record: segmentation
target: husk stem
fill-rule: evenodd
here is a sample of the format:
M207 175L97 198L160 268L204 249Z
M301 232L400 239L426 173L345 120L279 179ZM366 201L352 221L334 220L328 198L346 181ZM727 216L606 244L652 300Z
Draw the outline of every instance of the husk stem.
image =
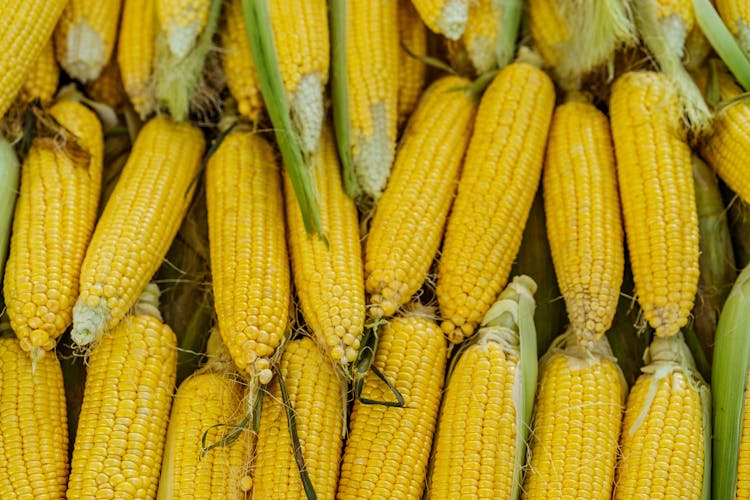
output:
M714 418L713 475L712 489L714 499L734 498L737 483L739 446L742 436L743 417L748 363L750 355L750 322L747 317L750 306L750 266L747 266L739 275L725 303L720 316L715 340L712 376Z
M289 104L282 79L271 26L268 0L241 0L246 31L254 63L257 70L261 93L274 129L275 137L297 198L307 234L316 234L325 239L321 224L317 199L311 170L302 151L300 139L295 131L291 116Z
M4 267L7 255L12 225L12 220L14 211L15 203L17 197L20 174L20 163L11 144L0 134L0 179L3 179L0 183L0 284L4 275Z

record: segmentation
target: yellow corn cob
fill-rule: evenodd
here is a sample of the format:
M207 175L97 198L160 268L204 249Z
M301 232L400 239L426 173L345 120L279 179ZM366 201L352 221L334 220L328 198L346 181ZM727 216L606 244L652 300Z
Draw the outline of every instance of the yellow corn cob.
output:
M522 393L522 374L519 332L522 320L521 315L528 313L518 306L522 295L532 299L537 285L527 276L519 276L507 287L483 321L483 328L457 353L449 373L438 422L427 491L427 499L490 498L517 498L523 463L517 456L518 426L523 426Z
M289 397L289 403L296 416L296 425L306 470L318 498L335 498L342 448L342 431L345 408L342 398L342 382L329 362L310 338L302 338L287 345L280 362L280 369ZM293 454L293 445L288 428L286 412L277 378L270 386L264 398L260 421L254 471L253 498L296 499L306 497L299 470Z
M243 17L242 6L242 0L230 0L226 6L225 25L221 33L222 57L223 67L229 90L237 101L239 113L256 123L263 110L263 103L256 70L253 62Z
M399 80L399 46L397 1L351 0L346 5L346 63L347 67L346 86L351 134L351 155L359 186L367 196L376 200L381 196L390 175L396 144Z
M21 90L20 99L24 102L29 102L38 97L43 104L48 104L52 99L58 86L59 78L59 69L55 60L54 49L51 38L31 67Z
M373 315L377 317L392 315L401 305L405 304L422 285L440 244L446 219L452 202L464 152L469 141L475 110L474 98L467 92L454 90L469 83L466 79L454 76L440 79L426 90L415 112L409 120L387 189L378 203L366 243L365 264L365 285Z
M3 499L64 498L68 474L68 441L65 394L62 373L57 357L53 355L42 358L35 365L13 337L0 337L0 495Z
M708 418L704 416L704 406L710 403L709 389L696 370L691 355L681 335L668 338L655 338L648 350L645 359L647 364L629 394L620 440L621 458L618 467L614 499L708 498L702 497L705 453L705 435Z
M335 364L345 369L356 358L364 328L365 312L363 272L357 210L353 200L347 196L343 189L337 153L332 132L328 127L324 130L320 151L311 159L320 211L321 228L328 241L306 232L295 193L289 176L285 171L284 180L289 249L297 293L305 320L321 346L329 355Z
M284 211L279 170L272 148L259 136L247 131L234 131L227 136L208 162L206 170L206 187L211 264L216 311L222 337L237 367L248 374L252 380L265 384L271 380L271 359L285 336L291 294L288 258L285 237Z
M750 393L747 389L750 385L750 371L748 371L745 387L744 408L742 420L742 427L738 457L737 483L736 490L736 500L745 500L750 499L750 410Z
M511 266L520 245L524 227L540 178L548 129L554 106L555 95L551 80L540 69L525 63L514 63L502 69L487 89L480 103L473 135L467 151L456 198L447 226L438 272L437 295L443 320L442 327L453 343L471 335L507 281Z
M79 345L86 345L96 340L105 330L113 328L125 315L135 302L140 292L158 268L171 243L190 204L205 145L203 137L199 129L187 124L178 124L162 115L154 118L141 129L115 188L97 224L82 265L80 276L80 294L73 311L72 340Z
M156 107L155 98L151 82L152 68L154 56L156 29L155 0L123 0L123 10L118 45L117 59L121 74L123 85L135 109L143 120Z
M572 100L558 107L555 111L551 125L543 177L544 198L550 247L561 291L566 303L572 328L584 345L601 336L609 329L617 307L624 266L624 244L612 140L607 117L590 103Z
M395 498L405 500L422 498L430 450L442 392L446 355L446 343L438 325L418 311L411 315L395 318L386 324L379 336L379 344L373 365L391 382L404 398L404 408L386 406L378 404L365 404L355 401L351 416L350 429L343 457L337 499ZM390 389L370 371L365 378L361 397L378 401L392 401L394 397Z
M55 46L58 62L68 74L84 83L97 78L109 60L115 45L121 4L121 0L69 0L55 31Z
M113 58L104 68L98 78L86 85L87 91L91 98L98 102L105 104L114 110L118 110L127 103L128 97L124 90L119 67L117 61Z
M610 113L617 164L619 186L629 252L636 292L645 317L659 336L674 334L687 323L697 289L699 270L699 235L690 150L686 140L677 95L665 76L654 72L631 72L623 75L613 85L610 103Z
M250 462L255 435L246 428L232 444L216 446L203 454L202 442L205 434L206 446L214 444L234 430L229 426L240 421L244 412L242 385L227 374L212 372L208 371L194 374L181 384L175 396L169 423L157 499L169 500L179 498L202 498L216 500L232 500L244 497L243 487L249 479L246 468Z
M398 79L399 83L398 96L398 126L402 125L413 111L422 92L426 76L426 65L413 57L401 47L399 54ZM410 0L398 0L398 23L400 44L417 56L425 56L427 52L427 31L425 26Z
M715 115L711 132L706 138L701 151L704 158L727 184L732 189L746 202L750 202L750 179L747 173L746 161L747 155L750 151L750 104L745 100L741 99L720 109ZM721 98L727 100L742 94L742 89L735 83L730 75L720 71L718 75Z
M597 340L588 351L580 345L574 332L570 330L556 339L541 362L539 387L534 408L535 414L531 432L533 438L529 448L530 464L526 475L522 499L565 498L609 499L612 491L623 406L627 389L624 377L614 359L606 338Z
M475 0L470 4L467 24L461 39L466 48L473 65L480 74L489 71L498 66L497 53L498 38L500 34L501 12L501 2L497 0Z
M163 323L158 308L159 289L155 285L149 283L136 303L133 315L129 315L95 345L88 360L87 377L72 458L67 498L71 500L93 498L151 499L155 498L176 375L177 356L176 336L169 326Z
M171 51L180 58L184 58L193 46L195 41L201 33L207 24L211 0L155 0L156 15L160 29L165 36Z
M79 272L96 221L102 173L103 139L101 126L95 114L83 105L72 101L63 101L50 108L50 115L69 131L68 144L60 144L51 137L39 137L35 139L23 165L20 195L16 204L11 246L4 282L4 293L11 325L25 351L31 351L34 358L55 347L56 339L70 326L73 307L78 295Z
M554 67L559 64L561 55L561 48L572 36L567 21L560 11L558 0L529 0L527 9L529 28L534 41L534 46L543 58L546 66Z
M442 34L450 40L458 40L464 32L469 16L469 10L470 0L411 0L427 27L435 33Z
M746 52L750 52L750 4L744 0L715 0L716 7L725 24L736 38L738 39L741 46Z
M2 50L0 57L0 119L4 116L24 84L31 68L38 59L51 35L65 5L68 0L30 0L19 3L15 2L0 2L0 17L3 21L0 27L0 46Z

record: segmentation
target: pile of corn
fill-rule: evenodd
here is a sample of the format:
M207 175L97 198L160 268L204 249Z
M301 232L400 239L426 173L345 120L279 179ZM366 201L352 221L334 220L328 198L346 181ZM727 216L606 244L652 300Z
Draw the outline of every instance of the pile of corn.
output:
M174 498L573 499L750 499L750 300L750 141L750 2L739 0L20 0L0 4L0 447L0 499Z

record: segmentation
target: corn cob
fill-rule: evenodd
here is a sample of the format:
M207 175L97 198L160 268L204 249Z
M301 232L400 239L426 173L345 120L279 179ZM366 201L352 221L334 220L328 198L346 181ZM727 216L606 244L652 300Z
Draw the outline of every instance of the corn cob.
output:
M555 268L573 329L584 345L602 336L609 328L616 311L624 265L624 243L612 142L607 117L588 102L570 100L557 108L552 120L543 177L543 187L550 245Z
M451 40L458 40L464 32L469 16L470 0L412 0L414 6L429 29L434 32L442 35Z
M680 115L678 97L666 77L655 72L629 72L620 77L613 86L610 103L610 111L625 229L636 291L645 318L659 336L676 334L679 329L686 325L696 292L699 274L699 233L690 152Z
M503 292L483 320L482 329L457 353L449 372L437 428L426 498L434 499L471 498L517 498L521 483L521 478L537 374L534 322L528 321L533 317L535 284L528 276L521 276L514 279ZM521 344L530 357L521 363Z
M163 115L150 120L141 130L113 193L97 224L82 265L80 276L80 294L73 311L72 339L79 346L90 344L99 338L103 332L116 326L136 301L140 292L158 268L177 231L190 203L205 144L200 130L187 124L178 124Z
M73 307L78 296L79 271L96 221L101 181L103 153L103 138L101 126L95 114L83 105L72 101L63 101L50 108L50 114L69 134L65 139L69 144L58 144L53 137L36 137L24 163L20 193L16 207L10 253L4 283L4 291L11 325L26 352L30 351L35 359L45 351L53 349L57 338L70 326Z
M377 201L381 196L390 175L395 151L398 113L399 69L398 1L373 2L368 0L355 0L347 2L339 0L340 9L333 11L345 19L336 21L343 24L344 38L333 42L343 46L344 55L335 61L344 64L334 69L334 75L340 74L344 85L334 90L334 97L345 99L346 103L334 102L334 107L340 110L346 107L346 124L341 119L336 121L338 145L345 170L349 169L354 172L344 175L348 193L353 196L363 195ZM341 140L342 128L346 129L349 139L348 144Z
M62 372L56 355L47 356L35 363L23 351L14 337L0 337L0 497L5 499L64 498L68 474L68 440L65 397Z
M4 276L4 271L11 231L14 208L16 202L20 173L20 164L14 150L12 145L0 133L0 177L3 181L0 185L0 276Z
M115 45L121 5L121 0L69 0L63 12L55 32L55 47L58 62L68 74L84 83L97 78L109 60Z
M452 202L464 152L469 141L475 109L472 95L467 91L455 91L469 82L461 77L445 77L432 84L426 91L415 112L409 120L388 186L376 209L366 244L365 261L365 288L368 293L371 312L375 317L389 316L409 300L422 284L440 244L444 226Z
M426 65L421 61L411 56L404 48L408 49L413 54L417 56L427 56L427 29L419 16L410 0L398 0L398 18L399 40L402 47L399 53L398 74L399 87L397 100L398 120L399 127L406 121L413 111L422 92L426 76Z
M128 102L128 97L124 89L118 62L113 57L104 68L97 79L90 82L86 86L87 91L91 98L98 102L106 105L114 110L118 110L124 106Z
M391 407L380 404L364 404L360 401L355 401L351 416L350 429L344 453L337 495L338 499L397 498L405 500L422 498L430 450L442 392L446 355L446 344L439 326L422 312L417 312L396 318L387 323L379 335L379 343L373 364L404 398L404 407ZM386 402L393 397L389 388L370 371L365 377L361 398Z
M117 59L121 74L123 85L134 108L143 120L156 108L156 104L151 79L155 46L156 25L155 0L123 0L123 10L117 51Z
M208 23L210 0L155 0L155 8L158 24L165 37L171 51L179 58L185 57L192 48L196 40Z
M318 498L335 498L343 441L341 432L345 410L342 394L342 382L330 363L309 337L288 343L280 362L280 373L284 380L289 401L283 400L278 376L271 384L264 398L259 427L254 471L253 498L297 499L306 497L295 456L294 444L291 439L284 405L288 404L294 413L301 454L304 460L307 473Z
M448 220L438 272L437 295L443 320L442 327L453 343L470 336L505 284L520 244L523 230L541 174L545 145L555 97L552 82L540 69L525 63L514 63L502 69L487 89L479 106L474 133L467 151L455 202Z
M177 355L175 334L168 325L162 323L158 307L159 289L153 284L148 284L135 305L133 313L125 318L95 345L89 357L86 384L72 458L67 498L71 500L96 497L147 499L155 498L171 403L175 383Z
M234 131L228 135L207 163L206 180L209 239L215 306L222 336L237 367L251 377L251 382L268 383L272 377L271 364L275 351L281 344L286 333L291 293L280 176L273 150L261 137L246 131Z
M470 3L467 22L461 40L466 47L470 59L479 74L492 70L498 66L497 51L502 19L501 0L475 0Z
M209 364L206 370L191 376L181 384L175 396L168 427L166 442L158 489L157 499L170 500L176 498L202 498L220 500L232 500L245 497L243 489L250 479L246 470L251 458L254 434L247 429L243 430L237 440L225 445L220 444L204 453L203 440L208 444L215 444L233 430L229 425L239 420L242 413L243 390L241 384L224 373L213 371Z
M258 121L263 110L263 103L256 71L253 62L244 22L242 10L242 0L230 0L226 7L225 22L224 28L221 32L222 58L223 67L229 90L238 103L239 113L254 122Z
M738 40L742 48L746 53L750 53L750 4L743 0L715 0L716 7L724 22L731 32Z
M735 496L736 500L744 500L750 498L750 411L747 410L750 408L750 391L745 390L741 428L741 439L739 445L739 452L737 458L737 473ZM745 387L750 387L750 373L745 380Z
M541 361L540 381L534 408L535 414L531 432L533 437L529 449L530 461L524 484L522 499L566 498L610 499L615 471L618 437L627 387L623 376L613 357L608 341L604 338L594 341L591 350L583 349L572 329L557 338Z
M44 47L36 60L31 67L19 95L22 102L30 102L38 97L42 104L48 104L52 99L58 86L59 78L59 69L56 61L51 38Z
M710 393L708 387L697 372L690 353L680 335L669 338L655 337L644 358L647 363L629 395L620 439L621 457L618 467L614 499L706 498L702 493L709 483L704 478L704 464L710 432L708 428L710 411L703 406L710 405Z
M30 0L19 3L15 2L3 2L0 6L0 19L4 20L0 28L0 45L3 49L0 58L0 118L3 117L21 89L33 65L43 50L46 43L50 38L67 0Z
M305 320L323 349L337 366L347 373L346 367L356 359L364 327L365 311L363 272L357 210L353 201L344 193L333 135L329 127L323 131L322 145L311 161L320 208L322 229L327 237L327 241L306 232L289 175L284 174L284 190L286 206L288 241L294 278L298 297Z

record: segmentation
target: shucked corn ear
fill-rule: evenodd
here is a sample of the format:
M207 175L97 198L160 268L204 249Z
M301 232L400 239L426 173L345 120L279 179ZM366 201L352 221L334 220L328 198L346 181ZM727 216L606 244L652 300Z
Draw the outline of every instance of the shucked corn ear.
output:
M288 403L295 415L296 429L306 472L318 498L335 498L343 443L342 431L345 407L342 391L343 380L339 378L333 367L311 338L304 337L288 343L281 358L279 370L289 398ZM305 491L294 455L294 444L291 438L283 394L280 388L280 380L276 376L264 397L260 420L255 460L253 487L253 498L264 499L294 499L305 498Z
M750 53L750 5L744 0L715 0L716 7L724 23L738 40L745 53Z
M572 328L584 344L602 336L610 327L617 307L624 266L624 249L622 224L612 141L607 117L592 104L574 99L556 108L551 125L543 176L543 186L548 235L556 273L567 306Z
M5 499L20 498L64 498L68 474L68 440L65 395L62 372L57 357L53 355L46 356L34 364L14 337L0 337L0 497Z
M687 322L697 289L699 270L699 235L690 150L685 138L686 133L680 114L678 96L666 77L657 72L627 72L614 83L610 100L610 116L617 163L618 179L629 254L639 303L646 319L659 336L676 334Z
M13 146L0 133L0 177L3 181L0 185L0 276L4 276L4 268L6 260L9 240L11 235L11 229L15 203L16 203L20 173L20 165Z
M469 9L467 21L461 40L474 67L480 75L498 66L498 44L500 36L502 17L503 2L498 0L473 0L469 5Z
M351 416L349 433L343 457L337 499L397 498L405 500L420 499L425 485L425 477L442 391L446 358L446 343L439 326L425 315L432 311L418 311L390 320L379 334L379 342L373 366L399 391L404 400L404 407L392 407L379 404L364 404L359 400L355 401ZM371 371L365 377L361 398L379 401L391 401L394 397L388 386Z
M412 0L412 2L427 26L435 33L442 34L447 38L451 40L456 40L460 38L465 29L469 14L470 0Z
M96 79L109 60L115 45L121 5L121 0L69 0L55 31L55 47L58 61L68 74L84 83Z
M533 321L536 284L527 276L518 276L510 283L485 317L478 333L464 344L450 367L433 448L427 495L431 499L478 498L517 498L520 487L537 374L536 351L536 334Z
M365 303L362 258L357 210L353 200L346 195L342 182L337 154L332 131L328 127L324 130L320 150L311 158L320 210L321 227L327 238L326 242L316 235L307 234L288 173L284 175L284 192L286 207L288 242L296 290L305 320L323 349L335 364L342 368L343 373L347 373L346 367L356 359L364 327L365 315Z
M203 137L199 129L187 124L177 124L163 114L149 121L141 130L115 188L97 224L82 265L80 276L80 294L73 311L72 339L78 346L90 344L99 338L104 331L117 325L136 301L140 292L158 268L171 243L190 204L205 145Z
M710 391L696 370L692 357L680 334L669 338L655 337L644 358L646 363L628 398L620 440L621 456L618 466L614 499L708 498L704 493L704 488L710 488L705 463L710 444Z
M392 315L402 305L408 302L424 281L442 238L443 228L452 202L464 152L469 141L476 106L469 91L459 89L469 84L468 80L453 75L436 81L426 91L407 125L387 189L378 203L367 239L365 257L365 288L369 295L370 312L377 317Z
M425 56L427 52L427 29L410 0L398 0L398 17L399 41L402 46L399 51L398 76L399 85L398 92L398 122L399 126L405 122L414 109L422 92L426 76L426 65L421 61L411 56L404 48L408 49L413 54L417 56Z
M78 296L81 265L96 221L101 184L103 151L103 137L101 125L96 115L82 104L71 101L63 101L50 108L49 115L67 130L59 141L54 138L60 131L54 130L35 138L23 165L21 187L16 207L10 253L4 281L4 292L11 324L25 351L32 351L33 358L55 347L56 340L70 326L74 305Z
M130 499L151 499L155 498L176 375L177 352L176 337L170 327L162 322L158 307L159 289L153 284L148 284L135 306L133 314L128 316L94 346L89 358L84 394L71 463L71 470L66 497L71 500L102 497Z
M38 97L43 104L48 104L52 99L58 86L59 78L59 70L55 56L52 38L46 44L36 60L31 67L21 90L20 97L22 101L29 102Z
M120 68L123 85L135 109L143 120L156 106L151 79L153 65L156 25L155 0L123 0L121 25L119 35L117 59Z
M208 23L209 11L211 0L155 0L155 8L158 24L162 33L165 37L171 51L179 58L185 57L192 48L196 40Z
M287 327L291 291L287 250L285 235L284 210L279 169L274 153L269 144L259 136L247 131L237 130L229 134L208 161L206 171L206 186L211 265L216 312L222 337L237 367L253 380L262 384L268 383L272 378L271 364L275 351L282 343Z
M589 350L580 345L574 331L569 331L557 338L541 361L540 378L534 409L534 418L531 431L532 439L529 449L530 460L523 489L523 499L566 498L609 499L612 491L623 406L627 389L624 377L613 356L606 337L596 340Z
M15 2L3 2L0 6L0 19L4 19L0 27L0 45L3 49L0 55L0 117L1 119L13 102L24 83L31 68L42 52L46 43L50 38L67 0L30 0L19 3Z
M242 0L231 0L227 3L224 18L225 25L220 33L221 37L223 70L227 81L227 85L232 95L237 101L239 113L254 122L258 121L263 110L263 103L257 75L251 53L242 12Z
M513 63L501 70L487 89L480 103L473 134L466 155L455 201L448 221L438 270L437 295L443 320L442 327L452 342L459 342L471 334L505 285L521 241L523 230L540 178L548 130L554 106L555 94L551 80L539 69L527 63Z

